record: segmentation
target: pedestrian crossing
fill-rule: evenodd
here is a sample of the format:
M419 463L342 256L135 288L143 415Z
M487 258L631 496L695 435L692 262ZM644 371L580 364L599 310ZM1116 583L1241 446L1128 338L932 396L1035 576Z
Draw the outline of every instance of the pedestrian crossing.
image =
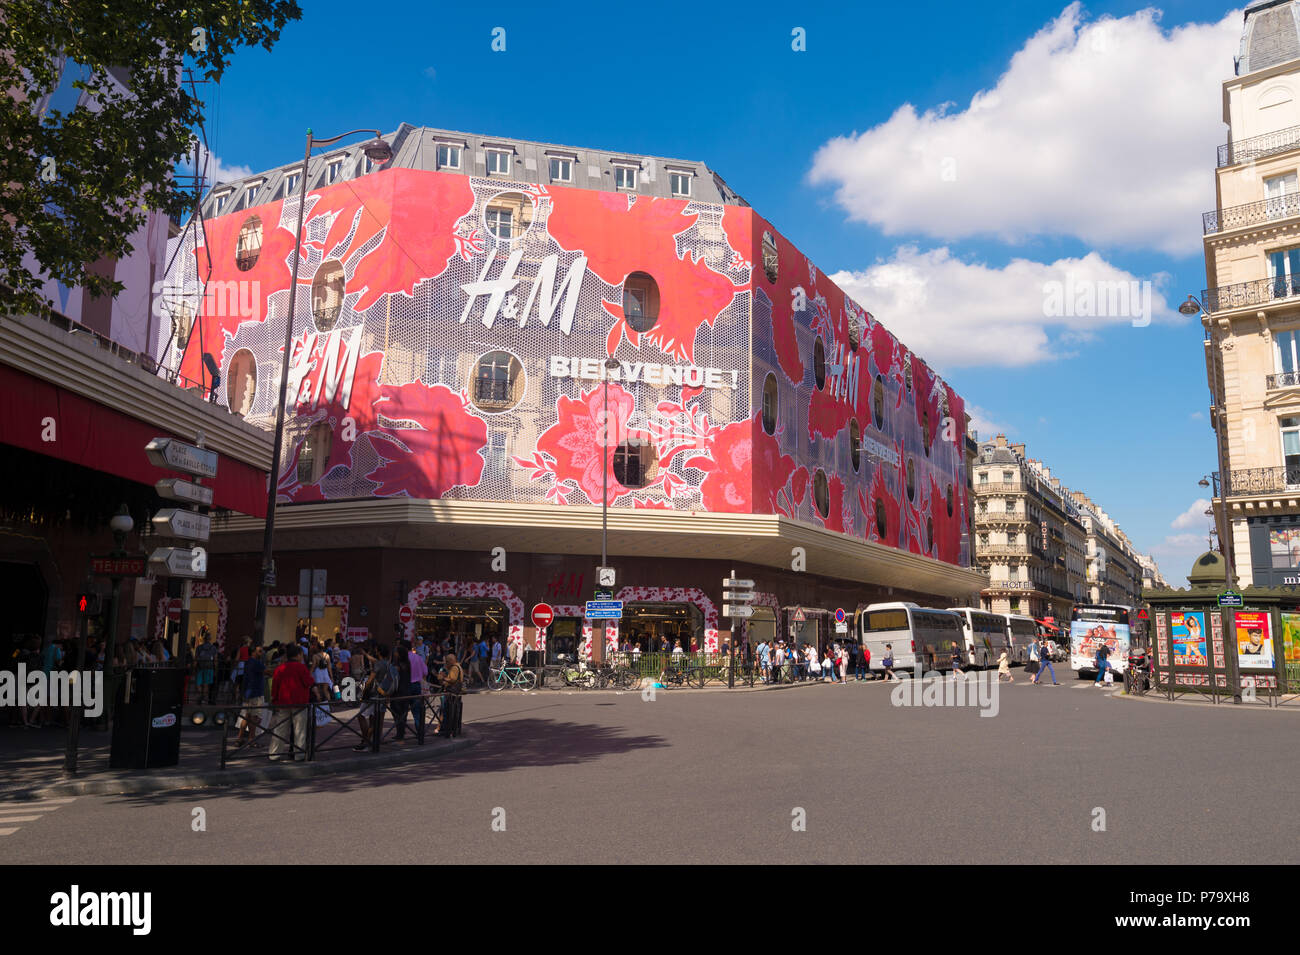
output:
M0 802L0 837L8 836L17 832L26 824L37 822L50 813L74 801L75 797L55 798L16 802Z

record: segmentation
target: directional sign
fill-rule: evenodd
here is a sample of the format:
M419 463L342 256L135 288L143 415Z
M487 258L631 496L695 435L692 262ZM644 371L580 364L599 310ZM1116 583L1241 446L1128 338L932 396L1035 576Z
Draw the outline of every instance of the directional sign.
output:
M618 619L622 618L623 605L622 601L604 600L602 601L588 601L585 606L585 618L590 619Z
M190 445L169 437L159 437L152 440L146 447L146 452L151 463L158 467L204 477L215 477L218 469L218 456L215 452Z
M747 605L736 605L724 604L723 611L724 616L735 618L748 618L753 616L754 612L754 608Z
M155 532L163 536L193 540L205 541L209 539L211 522L210 516L186 509L166 508L158 511L152 519Z
M202 578L206 576L206 551L200 547L189 548L183 547L157 548L149 557L149 570L159 576L169 576L195 578Z
M165 499L178 501L199 506L212 506L214 499L214 492L212 488L178 478L168 478L156 482L155 487L158 494Z
M1222 608L1240 608L1244 606L1244 602L1241 595L1231 591L1218 595L1218 606Z
M723 588L753 589L755 586L755 581L751 579L723 579L722 584Z
M740 603L750 603L756 601L756 594L752 591L738 591L732 592L728 591L724 591L723 596L724 600Z
M96 575L118 577L140 577L145 575L148 558L144 555L131 555L123 557L100 556L91 556L92 573Z
M554 618L554 613L553 609L549 604L543 603L539 603L532 610L531 618L534 625L539 628L544 628L550 625Z

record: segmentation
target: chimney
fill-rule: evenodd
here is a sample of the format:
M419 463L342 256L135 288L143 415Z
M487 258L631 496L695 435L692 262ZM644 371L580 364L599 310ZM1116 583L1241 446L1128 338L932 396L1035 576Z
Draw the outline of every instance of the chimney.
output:
M1001 448L1007 447L1007 440L1005 434L997 434L995 437L995 441L996 447Z

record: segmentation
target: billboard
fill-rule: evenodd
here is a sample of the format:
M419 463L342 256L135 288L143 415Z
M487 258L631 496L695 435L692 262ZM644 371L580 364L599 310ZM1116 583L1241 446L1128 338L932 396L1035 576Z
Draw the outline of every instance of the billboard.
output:
M1095 670L1095 658L1100 647L1105 644L1109 649L1108 661L1117 672L1121 672L1126 668L1130 639L1130 629L1127 624L1082 620L1071 621L1070 632L1072 668L1076 670Z
M1175 666L1207 666L1205 627L1205 612L1170 612L1170 632Z
M1235 615L1235 631L1237 646L1239 669L1273 669L1275 665L1271 623L1271 615L1267 612L1257 611L1253 612L1237 611Z
M1283 656L1285 664L1300 664L1300 613L1287 613L1283 612L1281 616Z
M206 352L223 370L215 399L253 424L273 426L286 321L293 305L288 417L279 485L280 501L304 502L373 497L445 498L784 515L852 536L967 565L963 401L948 385L748 208L411 169L388 169L327 186L307 195L298 287L291 289L298 196L227 214L188 232L166 285L194 319L187 345L170 349L163 362L197 382ZM770 373L776 382L766 422L764 385Z

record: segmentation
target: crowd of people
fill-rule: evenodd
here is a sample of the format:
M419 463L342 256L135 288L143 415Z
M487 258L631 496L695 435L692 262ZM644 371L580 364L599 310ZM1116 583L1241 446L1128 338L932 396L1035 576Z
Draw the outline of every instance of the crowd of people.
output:
M820 653L815 645L808 643L797 644L780 639L760 642L754 649L763 683L818 681L844 684L848 682L851 669L853 679L859 681L874 678L870 669L870 649L859 644L835 642L828 644Z

